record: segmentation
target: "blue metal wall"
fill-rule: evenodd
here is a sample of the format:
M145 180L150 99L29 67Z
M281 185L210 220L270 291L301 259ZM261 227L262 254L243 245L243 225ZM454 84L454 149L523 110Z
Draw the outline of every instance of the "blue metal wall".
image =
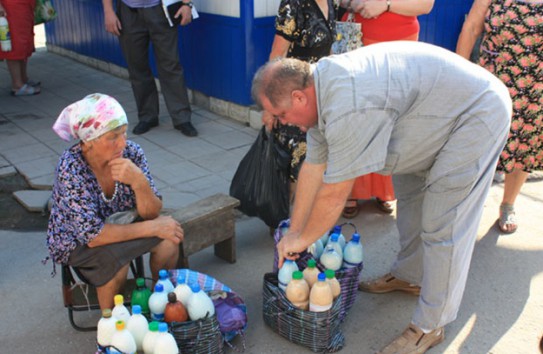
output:
M200 13L200 18L187 27L179 28L180 34L179 46L188 86L207 95L243 105L251 105L250 89L252 77L257 68L267 60L274 34L274 17L254 18L253 0L240 0L240 18ZM106 32L104 26L101 0L58 0L53 3L59 14L56 20L46 25L47 41L51 44L91 57L122 66L126 66L116 37ZM464 17L471 6L472 0L455 0L441 1L437 0L431 14L419 17L421 28L420 40L454 50Z

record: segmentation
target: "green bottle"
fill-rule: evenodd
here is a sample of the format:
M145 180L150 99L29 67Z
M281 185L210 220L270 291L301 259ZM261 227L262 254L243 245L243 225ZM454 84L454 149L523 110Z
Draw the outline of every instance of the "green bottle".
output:
M141 307L141 312L143 315L147 315L150 313L149 306L148 302L151 295L151 290L145 286L145 278L138 278L136 281L137 288L133 290L131 300L131 306L138 305Z

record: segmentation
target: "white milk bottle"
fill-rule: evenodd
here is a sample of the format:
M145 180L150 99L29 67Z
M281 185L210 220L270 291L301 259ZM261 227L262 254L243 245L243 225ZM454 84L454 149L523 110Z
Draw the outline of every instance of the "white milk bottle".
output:
M300 309L304 310L308 310L309 306L309 296L310 290L309 286L305 280L301 271L295 271L292 275L292 280L288 284L286 288L286 296L289 301L295 306Z
M155 321L163 321L164 317L164 312L167 302L168 302L167 295L163 290L163 285L158 283L155 286L155 290L149 299L149 306L151 314L151 319Z
M145 336L148 331L149 325L147 319L142 315L141 306L139 305L133 305L132 308L132 316L128 320L126 324L126 328L132 335L136 343L137 349L140 352L143 348L143 340Z
M310 288L312 287L317 280L318 276L320 272L316 266L316 261L313 259L309 259L307 263L307 265L303 272L303 276Z
M143 343L143 352L146 354L153 354L155 346L156 340L158 337L158 327L159 323L155 321L152 321L149 325L149 329L144 338Z
M116 330L116 326L115 324L117 320L116 318L112 316L112 312L111 309L104 309L102 312L102 318L98 321L97 330L97 338L98 348L100 352L104 352L106 347L111 344L111 339L113 335Z
M297 265L293 260L285 259L282 267L279 269L278 276L279 287L284 291L285 291L288 284L291 281L293 272L299 270L298 266Z
M315 312L323 312L329 310L332 306L333 300L333 296L332 291L329 285L326 281L325 273L320 273L318 277L318 281L312 286L310 293L309 306L309 310Z
M327 281L332 291L333 299L335 299L340 295L341 291L341 287L339 282L335 276L335 272L330 269L326 269L328 270L325 270L326 281Z
M206 316L210 317L215 314L215 308L213 303L210 297L203 291L201 289L198 283L192 285L192 294L189 298L187 306L187 310L189 315L189 318L194 321L205 318Z
M123 321L125 324L129 317L130 317L130 313L128 309L124 305L124 299L123 295L118 294L114 296L114 303L115 305L112 311L112 316L119 320Z
M125 322L120 320L116 321L116 331L113 335L111 341L111 346L115 348L109 352L114 353L131 354L136 353L137 347L134 339L132 335L125 327Z
M164 291L166 295L174 290L174 288L173 284L170 280L168 271L164 269L163 269L159 271L159 279L156 284L162 284L163 286L163 291Z
M330 232L328 231L324 233L320 238L321 241L323 245L323 247L326 247L326 245L328 241Z
M158 335L155 343L154 350L153 354L179 354L179 349L177 343L173 335L168 332L168 325L165 323L159 323L158 330Z
M325 268L334 270L335 271L340 269L342 265L343 261L343 257L341 248L338 242L338 234L332 234L320 258L320 262Z
M312 254L315 259L319 259L322 253L324 248L321 240L320 239L316 239L318 240L316 241L308 247L307 252L311 254Z
M358 233L354 233L350 241L346 245L344 249L343 262L343 268L351 268L356 267L363 262L363 247L360 241L360 236Z
M336 225L333 229L331 235L336 234L338 235L338 241L342 250L343 250L344 246L345 246L346 242L345 238L341 231L341 227L340 225Z
M188 299L192 293L192 291L189 285L187 284L184 273L180 273L177 279L177 285L174 290L174 292L176 295L177 300L181 302L185 307L186 308L188 300Z

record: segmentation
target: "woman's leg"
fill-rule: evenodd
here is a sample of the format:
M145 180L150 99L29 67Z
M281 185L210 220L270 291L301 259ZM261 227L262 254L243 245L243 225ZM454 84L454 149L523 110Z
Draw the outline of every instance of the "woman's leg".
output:
M529 174L530 173L520 170L515 170L505 176L504 192L501 205L502 205L500 213L508 212L514 215L514 211L512 208L519 193ZM499 226L502 231L506 233L510 233L515 232L518 226L514 218L506 215L500 215Z
M160 243L153 248L150 253L150 266L154 284L158 279L158 274L159 270L164 269L174 269L177 263L179 254L179 248L180 246L168 240L163 239Z
M96 287L98 300L100 305L101 310L108 308L113 310L114 302L114 295L121 293L121 288L125 284L129 267L129 264L128 264L119 270L111 280L104 285L99 287Z
M27 74L26 73L26 62L23 60L6 60L9 73L10 73L12 84L12 90L18 90L24 85L26 81L24 80L23 73Z

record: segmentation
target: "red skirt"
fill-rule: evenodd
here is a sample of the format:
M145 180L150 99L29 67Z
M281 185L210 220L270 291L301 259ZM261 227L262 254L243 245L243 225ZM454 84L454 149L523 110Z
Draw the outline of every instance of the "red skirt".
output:
M356 178L351 194L350 199L370 199L373 197L386 201L390 201L395 200L393 185L391 176L386 176L374 173L370 173Z
M34 44L34 18L35 0L2 0L2 4L7 14L7 18L9 26L11 37L12 50L8 52L0 51L0 59L15 60L25 60L31 56L35 49Z

